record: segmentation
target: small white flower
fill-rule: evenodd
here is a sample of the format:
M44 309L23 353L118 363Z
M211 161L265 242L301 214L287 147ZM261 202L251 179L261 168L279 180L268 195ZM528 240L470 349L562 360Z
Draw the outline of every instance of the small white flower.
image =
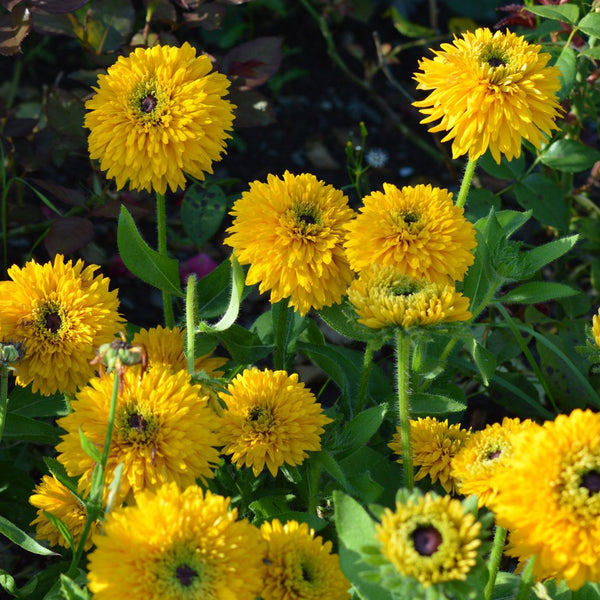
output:
M380 168L385 167L388 161L389 155L384 149L380 148L373 148L368 150L365 156L365 160L371 167L376 168Z

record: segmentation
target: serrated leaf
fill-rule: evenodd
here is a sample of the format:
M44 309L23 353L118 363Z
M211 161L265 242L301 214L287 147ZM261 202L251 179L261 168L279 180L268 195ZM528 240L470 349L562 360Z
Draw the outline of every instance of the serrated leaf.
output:
M579 16L579 7L573 4L563 4L565 5L541 6L527 6L527 11L531 12L537 15L548 19L562 21L573 25L576 24Z
M540 159L543 164L553 169L572 173L583 171L592 167L596 162L600 161L600 151L573 139L561 139L554 142L541 154Z
M515 192L519 203L523 208L531 210L535 218L544 225L555 227L561 231L567 231L570 223L570 214L569 203L566 197L565 190L552 179L541 173L533 173L515 185Z
M366 444L377 431L381 425L388 411L388 407L385 403L381 405L373 407L363 411L353 418L348 424L344 426L342 433L345 447L347 443L349 449L358 448Z
M525 158L523 154L509 161L503 154L499 165L494 159L489 149L478 161L478 166L497 179L505 179L509 180L518 179L522 176L525 171Z
M125 266L141 280L163 291L180 297L184 297L180 282L178 262L175 260L160 254L148 246L141 236L130 213L125 207L121 205L121 209L118 222L117 237L119 252Z
M417 393L411 394L411 418L434 416L439 419L452 414L463 413L466 409L466 404L449 397L438 394L422 393Z
M531 282L523 284L509 291L499 299L503 303L535 304L559 298L563 298L575 295L581 292L564 284L540 281L541 282Z
M100 451L96 446L84 433L80 427L79 434L80 444L85 453L97 463L101 463L102 457Z
M545 266L564 255L572 249L579 239L579 234L568 236L534 248L530 251L522 255L528 271L533 275L539 271Z
M3 439L22 442L29 442L41 444L56 445L59 441L59 433L57 429L50 424L20 415L9 413L6 416L5 429Z
M341 303L332 305L328 307L324 307L318 311L319 316L335 331L349 338L354 340L366 342L381 336L375 330L367 328L357 322L357 314L348 299L344 297Z
M335 513L335 521L339 539L343 542L346 547L357 552L364 546L374 541L374 532L375 534L374 522L362 506L355 500L351 497L337 490L333 494Z
M7 519L0 515L0 534L2 534L14 543L28 552L39 555L46 556L58 556L58 554L44 547Z
M561 51L554 65L560 69L560 74L561 88L558 93L559 99L564 99L571 91L573 87L577 73L577 56L575 52L572 48L566 47Z

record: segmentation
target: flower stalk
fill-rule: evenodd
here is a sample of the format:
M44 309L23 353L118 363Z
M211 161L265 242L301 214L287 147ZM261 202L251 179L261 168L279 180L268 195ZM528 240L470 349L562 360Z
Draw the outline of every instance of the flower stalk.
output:
M411 437L410 422L410 397L409 390L411 342L410 338L403 329L398 329L396 337L397 379L398 409L399 423L401 435L403 470L404 478L404 487L411 491L414 486L414 480Z
M355 405L355 414L360 413L364 408L368 391L368 387L371 370L372 370L373 358L376 347L376 342L373 340L369 340L366 345L366 346L363 358L363 363L359 388Z
M464 208L475 171L477 164L477 159L472 159L470 157L466 165L461 185L457 199L456 204L459 208Z
M187 369L189 373L193 375L195 371L195 322L197 309L196 302L196 295L195 291L197 279L195 275L192 274L188 277L186 291L186 303L185 307L186 325L186 353Z
M489 578L485 588L484 589L484 600L492 600L493 591L503 552L507 533L507 531L504 527L496 526L491 554L488 562Z

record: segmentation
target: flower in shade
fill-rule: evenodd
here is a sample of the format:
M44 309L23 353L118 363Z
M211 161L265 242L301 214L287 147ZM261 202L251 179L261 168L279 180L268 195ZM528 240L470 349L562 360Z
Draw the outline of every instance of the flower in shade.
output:
M358 314L358 322L371 328L378 329L390 326L396 326L405 328L468 320L472 316L468 309L470 300L455 290L454 286L421 280L416 280L404 275L394 266L373 266L372 268L361 272L359 278L354 280L348 290L348 298Z
M459 424L449 425L448 420L440 421L434 418L426 417L410 421L411 433L411 443L414 467L420 467L415 476L415 480L420 480L429 475L433 484L438 480L447 493L455 492L456 483L451 474L452 464L453 459L471 434L470 430L462 429ZM399 427L388 446L399 456L398 462L402 462L402 448L400 428Z
M396 501L395 512L386 507L380 523L375 525L376 537L381 544L381 552L392 564L401 575L415 579L425 588L438 584L466 580L469 573L476 565L481 544L482 525L473 513L467 510L461 502L448 496L440 497L431 493L423 495L413 495L404 502Z
M61 520L72 536L74 544L78 545L86 522L87 516L86 508L79 498L53 476L45 475L35 489L29 500L30 504L37 508L36 518L32 521L31 525L35 525L37 539L48 541L53 546L57 545L68 547L67 541L45 513L48 513ZM101 523L97 521L92 524L90 533L100 531ZM92 547L91 537L87 538L84 549L88 550Z
M218 433L219 419L209 407L200 387L191 384L189 374L183 370L172 374L164 368L154 367L141 379L130 369L124 375L123 393L118 396L113 434L106 468L107 482L111 481L115 469L121 462L123 469L118 499L125 499L130 492L136 493L144 489L155 489L166 482L174 481L181 487L195 483L197 478L211 478L219 455L215 447L221 445ZM89 491L95 461L81 448L80 431L98 448L102 448L106 437L114 374L94 379L80 391L72 404L73 412L57 421L66 432L58 446L59 458L71 476L80 476L82 490Z
M160 326L148 329L142 329L133 336L132 345L143 345L147 355L148 367L159 366L165 367L174 372L187 369L187 360L184 353L185 331L182 327L167 328ZM209 353L195 359L194 366L196 371L205 371L208 376L215 377L221 377L224 373L218 369L228 361L224 358L213 356Z
M480 431L474 432L467 438L459 452L453 457L451 475L457 485L458 491L464 495L477 494L479 506L489 506L498 493L495 477L497 472L510 462L513 451L512 438L514 434L527 428L537 426L531 421L505 417L502 422L489 425Z
M166 484L154 493L147 491L136 495L136 505L113 510L107 517L104 527L104 535L94 536L96 547L89 557L88 575L89 587L96 600L233 600L254 600L260 593L264 571L263 559L266 545L258 529L246 521L237 519L237 509L229 509L229 500L193 485L181 492L176 484Z
M90 130L88 143L91 158L100 160L101 169L107 172L107 177L115 180L119 190L129 181L130 188L165 193L167 186L173 191L185 187L184 172L197 179L204 180L205 172L212 173L212 162L220 160L233 120L233 105L225 99L230 81L222 74L213 71L210 59L207 55L196 56L196 50L186 42L180 47L158 45L151 48L138 48L126 57L120 57L108 70L106 75L99 75L95 94L85 105L88 111L83 124Z
M13 340L24 341L26 349L25 357L13 366L17 375L17 383L23 387L32 382L32 390L47 395L57 392L73 393L80 386L85 384L94 374L94 367L89 363L95 356L95 348L111 340L123 324L118 312L119 303L116 290L109 291L109 279L95 273L99 266L93 265L84 266L83 261L79 260L73 265L72 261L65 262L63 255L57 255L53 261L41 265L32 260L26 263L23 268L14 265L8 270L9 280L0 282L0 338Z
M593 316L592 323L592 332L595 343L600 349L600 309L598 313Z
M232 247L240 264L251 264L245 280L247 285L259 283L260 294L270 290L270 301L274 303L289 297L289 304L304 315L312 308L318 309L340 302L353 275L343 250L343 245L346 234L345 226L355 214L348 206L348 198L340 191L309 174L294 175L286 171L282 179L270 174L266 183L255 181L234 205L231 213L234 219L225 243Z
M277 520L261 524L261 532L268 545L265 562L267 566L261 596L262 600L344 600L351 597L348 591L351 586L340 569L338 556L331 553L332 545L331 541L323 542L322 537L315 537L315 532L305 523L299 523L292 520L283 525Z
M527 428L514 436L512 453L504 468L498 470L495 479L498 494L491 505L498 523L510 531L507 553L523 562L535 555L533 574L537 580L552 578L565 581L570 589L577 590L587 582L600 582L600 454L600 414L576 409L569 415L560 415L540 426Z
M233 463L239 467L244 466L251 467L256 477L266 466L274 478L283 463L294 466L302 463L308 456L307 452L320 450L323 426L332 421L323 412L313 393L300 382L297 374L289 374L285 371L246 369L242 374L238 374L228 386L227 393L218 394L226 405L221 421L221 434L224 445L223 454L231 454Z
M434 59L423 59L419 65L420 71L415 74L417 88L431 92L426 98L414 103L426 117L421 123L431 123L439 120L438 124L430 128L431 132L447 131L442 141L452 140L452 151L454 159L468 153L470 159L475 160L489 149L498 164L503 154L509 160L520 156L522 137L538 148L556 126L555 121L561 110L555 94L561 87L558 68L547 66L551 54L540 52L541 46L529 43L514 33L497 31L493 33L486 27L455 37L453 44L442 44L440 51L435 51Z
M446 190L428 185L406 186L401 188L385 183L382 191L376 191L365 197L358 217L346 225L348 232L345 244L346 254L352 268L359 272L369 268L374 264L395 267L399 273L418 279L427 279L433 282L446 284L463 279L469 266L474 262L473 249L476 245L474 226L464 217L464 210L453 203L452 194Z

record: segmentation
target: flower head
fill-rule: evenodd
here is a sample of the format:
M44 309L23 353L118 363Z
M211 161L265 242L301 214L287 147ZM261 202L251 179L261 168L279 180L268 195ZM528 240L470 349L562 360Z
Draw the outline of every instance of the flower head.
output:
M541 426L527 428L513 437L513 450L504 468L499 470L495 479L498 494L491 506L499 524L510 531L507 553L524 561L535 554L534 577L539 580L553 577L565 581L570 589L577 590L586 582L600 582L600 556L598 552L600 545L600 414L575 409L569 416L561 415Z
M530 44L514 33L497 31L493 34L485 27L472 32L466 32L451 44L442 44L442 50L434 52L435 58L421 61L415 77L419 89L431 91L425 99L414 103L427 117L421 123L431 123L440 119L439 124L431 128L431 132L448 131L442 141L453 140L452 151L454 159L468 153L470 159L475 160L489 149L498 164L503 153L508 160L520 156L522 137L538 148L555 127L555 120L561 110L555 94L560 88L559 68L547 66L551 54L540 53L541 46Z
M382 545L381 551L394 566L398 572L404 576L416 579L425 587L455 581L464 581L471 570L477 563L478 551L481 545L481 524L471 512L466 511L462 503L448 496L439 497L434 494L428 493L424 495L411 498L405 503L397 501L395 511L386 508L380 524L375 525L377 539Z
M199 386L192 385L186 371L173 373L155 366L141 379L129 369L124 375L123 393L118 396L113 435L107 465L107 481L111 481L115 469L119 463L123 464L119 498L124 499L130 491L135 494L144 489L155 489L165 482L174 481L181 486L193 484L197 478L209 478L213 476L213 467L218 461L218 452L215 448L220 442L218 435L219 419L207 404L207 397ZM80 429L97 448L102 448L106 435L114 374L96 379L80 391L72 404L73 412L57 422L67 432L57 447L59 458L71 476L81 476L80 483L83 489L88 490L95 461L80 447Z
M463 279L469 266L474 262L473 249L476 245L474 226L464 216L464 210L453 203L452 194L446 190L427 185L407 186L400 189L391 184L383 184L383 192L376 191L365 197L359 216L347 225L348 235L345 244L346 254L352 268L359 272L369 268L374 264L385 266L394 266L398 272L416 279L427 279L433 282L446 284Z
M67 541L53 524L45 513L49 513L62 521L72 535L75 546L79 543L87 517L86 509L80 499L54 477L45 475L35 489L28 502L38 509L36 517L31 524L36 526L36 538L42 540L46 540L53 546L58 545L68 547ZM97 521L92 524L91 533L100 532L101 523ZM87 537L85 549L89 550L92 545L91 537Z
M311 174L293 175L286 171L282 179L270 174L266 183L255 181L234 205L231 213L234 218L233 225L227 230L230 235L224 242L232 247L240 264L251 264L245 281L248 286L259 282L260 294L270 290L270 301L274 303L289 297L289 304L304 315L312 308L318 309L340 302L353 275L343 250L343 243L346 235L345 226L355 214L348 206L348 199L342 192L324 183Z
M448 420L440 421L434 418L426 417L411 421L411 445L413 453L413 465L420 468L414 477L418 481L429 475L433 484L439 480L444 490L449 493L455 491L456 483L451 475L452 461L470 435L470 430L463 429L458 425L449 425ZM399 456L398 462L402 462L402 447L400 430L399 427L388 446Z
M119 190L128 182L132 189L154 191L164 194L168 185L173 192L179 187L185 188L184 172L202 181L205 172L212 173L212 162L220 159L233 121L232 104L224 98L230 83L224 75L212 71L211 61L207 55L196 56L196 50L186 42L180 48L160 45L149 48L138 48L126 57L120 57L108 70L106 75L99 75L96 93L86 104L85 127L89 129L89 151L92 159L100 159L101 170L107 171L107 177L115 179Z
M294 466L302 463L310 451L320 450L323 427L332 420L323 414L322 409L312 392L299 382L297 373L289 375L286 371L247 369L229 384L227 393L219 393L227 408L222 417L221 430L224 445L223 454L231 454L233 463L239 467L244 466L251 467L256 477L267 466L271 474L275 477L280 466L285 463Z
M94 536L96 547L89 557L89 587L96 600L233 600L253 600L259 595L262 583L265 545L258 529L243 520L237 520L237 509L229 509L229 500L193 485L182 491L173 483L162 486L156 493L142 492L136 496L136 505L113 510L107 517L103 535Z
M600 309L598 313L593 316L592 323L592 333L596 344L600 349Z
M390 326L408 327L433 325L446 322L466 321L472 316L468 309L470 300L455 290L454 286L414 279L404 275L394 266L383 267L374 266L369 270L362 271L358 279L354 280L348 290L348 297L359 317L358 322L371 328L378 329Z
M116 290L109 291L109 279L93 273L99 268L95 265L84 266L83 261L79 260L73 265L72 261L65 262L63 255L57 255L53 261L41 265L32 260L26 263L23 268L14 265L8 270L9 280L0 282L0 338L25 341L26 350L25 357L13 366L17 374L17 383L23 387L32 382L32 389L46 395L58 392L72 393L94 375L94 368L89 362L95 357L95 348L111 340L121 327L122 322L118 312L119 303Z
M489 425L483 430L472 433L466 440L459 451L452 460L452 468L451 475L457 485L458 491L465 496L473 494L477 494L479 506L489 506L498 493L495 477L498 470L509 463L513 452L512 441L512 435L529 427L535 426L533 422L529 420L521 421L517 418L512 418L505 417L502 422Z
M268 548L265 563L267 565L263 588L260 595L263 600L344 600L350 597L349 590L350 584L340 569L338 556L331 553L332 545L331 541L323 542L307 524L290 521L283 525L276 519L271 522L266 522L261 525L261 532L268 544Z

